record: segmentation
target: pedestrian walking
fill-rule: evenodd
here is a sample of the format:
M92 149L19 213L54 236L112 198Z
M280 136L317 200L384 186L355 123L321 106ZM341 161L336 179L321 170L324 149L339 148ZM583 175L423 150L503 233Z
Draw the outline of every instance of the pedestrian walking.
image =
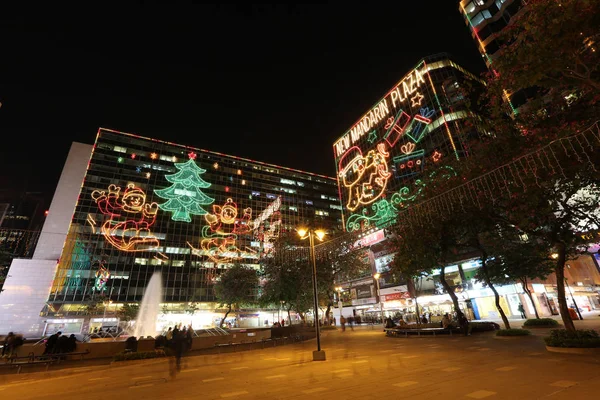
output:
M521 314L521 318L525 319L527 318L525 312L524 308L521 302L518 306L518 310Z

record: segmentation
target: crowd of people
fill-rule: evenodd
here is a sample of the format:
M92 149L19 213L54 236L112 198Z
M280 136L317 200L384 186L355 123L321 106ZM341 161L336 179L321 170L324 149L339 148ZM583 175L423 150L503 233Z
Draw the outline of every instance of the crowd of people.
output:
M76 350L77 340L74 334L69 335L71 336L62 335L62 331L59 331L54 334L48 337L45 342L45 346L44 355L49 354L61 354L73 352Z

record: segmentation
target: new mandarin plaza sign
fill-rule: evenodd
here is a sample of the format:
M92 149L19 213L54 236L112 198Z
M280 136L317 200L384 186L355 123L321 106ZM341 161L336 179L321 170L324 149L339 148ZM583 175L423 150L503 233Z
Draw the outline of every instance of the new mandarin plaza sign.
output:
M414 103L421 100L415 98L421 95L417 91L421 85L425 83L423 76L427 71L425 66L418 66L403 78L394 88L339 139L334 143L334 148L336 159L343 155L354 144L372 129L385 119L387 120L391 110L395 110L402 104L408 101Z

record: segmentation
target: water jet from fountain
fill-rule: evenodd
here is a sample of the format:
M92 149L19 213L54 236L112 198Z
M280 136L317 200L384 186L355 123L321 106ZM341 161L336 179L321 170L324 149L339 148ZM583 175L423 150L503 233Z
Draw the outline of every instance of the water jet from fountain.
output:
M157 322L160 309L160 304L162 301L162 277L160 272L154 272L154 273L149 282L145 292L136 318L133 336L138 338L150 336L155 337L157 334Z

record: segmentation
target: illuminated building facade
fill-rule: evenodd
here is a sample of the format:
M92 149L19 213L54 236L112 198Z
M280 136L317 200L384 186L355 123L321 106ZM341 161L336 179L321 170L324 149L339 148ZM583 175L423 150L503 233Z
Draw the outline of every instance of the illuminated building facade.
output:
M89 308L101 301L116 305L139 302L154 271L161 271L164 289L163 308L173 312L184 312L191 302L207 310L216 308L213 286L220 272L236 261L257 268L259 260L270 252L274 241L281 234L307 221L317 219L322 227L336 228L341 226L341 213L336 182L333 178L237 157L104 129L99 129L48 300L46 315L72 316L89 312Z
M523 0L461 0L459 4L459 9L464 18L466 24L469 28L474 41L487 66L490 71L494 71L493 62L494 58L501 45L498 40L498 36L503 29L508 26L511 20L527 2ZM515 115L519 107L526 103L527 96L532 94L534 89L529 90L522 90L518 92L510 94L505 92L506 97Z
M468 26L481 54L489 68L491 67L495 53L499 50L500 45L497 41L498 34L509 24L512 17L517 14L524 2L521 0L462 0L458 6Z
M460 159L468 155L469 149L467 144L470 138L481 135L478 116L465 108L467 95L465 81L471 81L474 88L482 84L477 78L454 62L445 53L423 59L333 144L340 196L342 200L344 228L348 231L365 231L392 225L399 210L417 199L426 179L442 179L449 174L454 174L454 170L450 168L435 172L430 171L430 166L439 163L443 165L446 159Z

